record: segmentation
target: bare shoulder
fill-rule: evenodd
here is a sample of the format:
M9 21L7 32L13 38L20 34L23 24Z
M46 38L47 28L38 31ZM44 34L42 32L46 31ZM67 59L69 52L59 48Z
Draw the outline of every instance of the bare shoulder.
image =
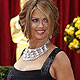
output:
M53 67L58 70L59 69L61 70L61 67L62 69L67 67L70 66L71 66L70 61L68 57L64 51L60 51L56 56L52 65L53 65ZM57 69L57 68L58 68L58 69Z
M70 61L68 57L64 51L60 51L56 56L55 59L56 63L64 65L68 65L66 64L71 62Z
M60 51L56 56L52 64L52 67L55 69L56 73L55 71L57 79L58 80L74 80L73 72L71 66L70 61L68 57L64 51Z

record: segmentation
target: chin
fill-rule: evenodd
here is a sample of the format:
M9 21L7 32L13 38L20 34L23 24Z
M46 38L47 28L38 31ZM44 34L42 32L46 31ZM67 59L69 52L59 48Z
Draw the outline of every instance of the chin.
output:
M34 39L40 40L43 40L49 38L46 36L39 36Z

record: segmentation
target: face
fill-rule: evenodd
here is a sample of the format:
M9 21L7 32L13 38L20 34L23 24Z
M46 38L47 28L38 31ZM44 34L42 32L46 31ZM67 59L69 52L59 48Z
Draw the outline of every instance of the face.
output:
M43 40L48 39L49 30L48 27L48 20L46 16L38 9L35 9L32 14L31 23L31 38L34 39L32 38L39 40Z

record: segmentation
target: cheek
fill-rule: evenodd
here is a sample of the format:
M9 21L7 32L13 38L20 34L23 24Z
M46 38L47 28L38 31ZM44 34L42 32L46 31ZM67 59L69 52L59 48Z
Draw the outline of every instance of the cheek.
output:
M49 37L50 35L51 37L52 31L52 30L49 26L48 29L48 33L47 31Z
M48 36L50 33L48 29L47 34Z
M35 27L33 26L31 26L31 35L35 34Z
M48 28L49 26L50 25L46 24L43 26Z
M50 30L49 31L49 26L48 25L46 26L45 27L47 31L47 34L49 34Z
M31 23L31 29L32 31L35 27L35 25Z
M36 28L36 26L35 25L31 25L31 31L35 30Z

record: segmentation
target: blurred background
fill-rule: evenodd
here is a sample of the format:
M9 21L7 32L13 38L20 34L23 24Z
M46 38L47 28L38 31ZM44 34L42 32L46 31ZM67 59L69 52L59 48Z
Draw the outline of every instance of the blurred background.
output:
M24 48L28 46L27 39L24 37L20 29L21 29L18 23L17 24L18 20L18 15L21 9L21 7L20 0L0 0L0 66L13 66L14 64L18 59L20 55L21 54L17 54L20 53L16 51L20 51L16 48L18 48L21 43L24 47ZM71 62L72 67L74 72L75 78L75 80L80 80L80 54L77 53L76 50L70 50L66 45L64 41L64 33L66 25L72 22L75 17L80 16L80 5L79 7L80 0L53 0L58 8L59 10L59 32L55 38L51 39L51 42L65 51L69 58ZM15 32L15 28L19 30L17 30ZM19 42L19 46L18 44ZM27 45L25 45L26 43ZM14 23L15 22L17 23Z

